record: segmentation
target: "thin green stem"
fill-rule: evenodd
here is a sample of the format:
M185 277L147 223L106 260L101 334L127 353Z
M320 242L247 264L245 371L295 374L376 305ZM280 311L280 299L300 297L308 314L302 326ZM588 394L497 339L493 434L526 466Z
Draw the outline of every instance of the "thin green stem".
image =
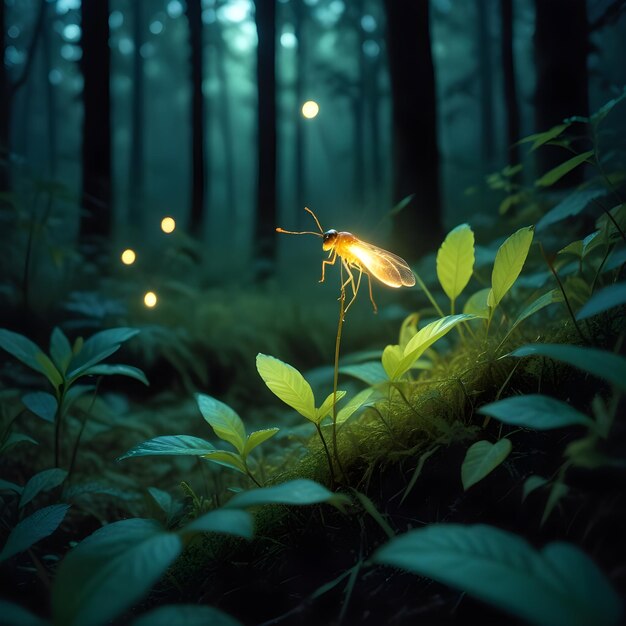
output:
M339 300L340 302L338 327L336 336L334 360L333 393L332 428L332 441L334 457L344 479L345 479L345 472L342 466L339 458L337 442L337 398L338 376L340 348L345 309L345 287L342 286Z
M322 432L320 425L316 423L315 426L317 430L319 436L324 448L329 468L331 480L332 484L334 485L336 481L335 478L334 469L332 460L328 446Z
M56 397L57 395L57 408L55 414L55 426L54 451L55 467L60 467L60 451L61 429L63 414L63 407L66 391L65 380L62 385L62 391L57 390Z
M441 317L446 317L442 310L437 303L429 290L419 275L415 270L414 274L419 285L424 292L430 302L440 316Z
M260 488L262 487L261 483L257 480L251 472L246 463L245 465L246 471L247 476Z

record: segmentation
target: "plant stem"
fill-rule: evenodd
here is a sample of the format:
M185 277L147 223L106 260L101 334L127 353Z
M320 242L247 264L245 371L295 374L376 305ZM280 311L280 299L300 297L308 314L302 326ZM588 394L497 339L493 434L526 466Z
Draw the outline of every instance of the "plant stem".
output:
M332 441L334 458L341 472L343 478L345 479L345 472L341 464L339 457L337 443L337 399L338 377L340 347L345 310L345 287L342 286L339 300L340 304L339 311L339 318L335 346L334 365L333 388L333 401L332 424Z
M323 445L327 459L328 464L331 477L331 481L334 487L335 481L335 477L333 464L331 456L325 439L322 432L320 425L316 423L315 425L319 436Z
M259 483L259 482L250 471L246 463L246 471L247 475L259 488L263 486Z
M57 409L55 415L55 425L54 450L55 467L60 467L60 450L61 430L61 426L63 413L62 409L66 392L65 387L65 380L62 387L62 391L57 392Z
M446 317L442 310L437 303L429 290L419 275L415 270L414 274L419 285L424 292L430 302L433 306L440 317Z

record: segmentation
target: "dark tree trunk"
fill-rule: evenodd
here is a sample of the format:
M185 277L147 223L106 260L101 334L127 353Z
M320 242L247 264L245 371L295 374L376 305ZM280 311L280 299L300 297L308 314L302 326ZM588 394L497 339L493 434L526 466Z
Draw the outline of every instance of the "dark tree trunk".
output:
M48 173L52 179L56 176L57 150L57 132L56 119L57 115L56 92L56 88L51 82L49 77L52 68L51 61L53 54L52 44L50 35L55 19L55 9L54 4L47 3L47 16L42 30L43 58L42 68L46 87L46 121L47 133Z
M535 59L537 76L535 100L535 123L536 131L541 132L561 123L567 117L574 115L587 116L589 112L587 59L589 48L586 0L535 0L536 20L534 39ZM543 173L564 161L568 157L560 147L545 146L536 151L539 173ZM558 182L565 186L575 185L582 181L584 172L582 168L576 168L573 172Z
M413 199L396 217L394 224L394 250L410 259L414 259L439 246L443 232L440 211L439 170L439 158L437 140L436 99L434 70L431 52L429 21L429 2L410 0L385 0L387 19L387 44L393 105L393 198L396 203L414 193Z
M294 35L297 41L296 58L295 97L295 152L294 156L295 162L295 203L297 222L303 227L304 216L309 217L306 213L301 210L307 203L306 159L307 147L305 127L306 121L300 110L305 100L306 78L307 73L306 12L303 0L294 0L293 4L294 18Z
M275 258L275 230L277 222L276 191L277 148L276 141L276 84L275 61L276 35L276 6L274 0L255 0L255 15L258 36L257 59L257 86L258 94L257 117L257 134L258 166L256 219L255 228L256 258L258 265L257 276L261 279L266 278L273 273Z
M6 9L4 0L0 0L0 191L8 191L9 187L9 177L8 162L10 146L9 134L10 124L10 93L11 89L8 75L5 63L3 61L5 57L6 38Z
M501 50L503 77L503 86L505 107L507 151L509 164L513 165L519 163L519 148L516 143L520 138L519 106L518 105L515 72L514 47L514 32L513 25L514 21L513 0L500 0L501 8Z
M480 109L481 113L481 139L482 166L487 172L492 170L494 163L495 149L494 126L493 90L492 69L492 54L490 20L492 7L491 0L477 0L477 20L478 24L477 33L478 40L477 42L479 66Z
M204 99L202 90L203 70L202 21L201 17L202 11L201 0L187 0L187 14L189 25L191 56L190 57L192 90L191 105L192 161L192 191L191 198L190 231L194 236L201 237L203 228L204 210L204 203L206 192L204 118Z
M361 24L361 19L365 12L363 0L356 2L354 23L358 34L357 39L358 79L356 92L353 97L352 103L354 124L353 128L354 138L353 136L354 146L353 161L354 165L353 176L354 201L359 210L363 210L365 206L365 139L364 135L365 129L365 111L366 91L365 87L367 79L366 61L363 49L363 45L366 39L364 30Z
M112 218L111 203L112 189L110 82L109 15L109 0L100 0L96 2L83 2L81 6L82 33L81 40L82 51L81 66L83 77L83 104L84 108L82 158L83 169L82 178L82 206L84 210L80 224L80 234L83 241L94 238L109 238L112 228Z
M134 4L133 27L134 52L133 59L133 88L131 114L131 138L129 168L129 204L127 214L127 220L135 225L140 232L145 224L142 202L144 183L144 71L143 58L141 54L141 48L144 42L145 27L144 20L144 0L135 0Z
M375 211L380 209L383 174L383 164L380 140L380 114L379 110L380 96L379 90L380 56L368 59L368 68L366 76L366 98L369 105L368 112L368 130L370 135L371 155L371 176L372 188L370 192L372 196L371 203Z

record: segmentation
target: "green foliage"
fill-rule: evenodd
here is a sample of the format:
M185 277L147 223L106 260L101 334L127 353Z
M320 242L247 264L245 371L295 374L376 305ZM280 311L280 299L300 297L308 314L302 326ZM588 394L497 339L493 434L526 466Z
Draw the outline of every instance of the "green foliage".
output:
M59 468L52 468L38 473L31 477L24 487L21 496L19 504L19 508L23 507L35 498L40 492L49 491L62 484L65 480L67 476L67 471Z
M473 273L474 261L474 234L468 224L462 224L449 232L439 250L436 259L437 275L440 283L451 303L451 313L454 314L454 303L468 283Z
M504 438L498 441L494 444L485 440L479 441L473 444L468 450L464 459L461 470L462 482L465 491L488 475L505 460L511 451L512 447L511 440Z
M377 562L395 566L454 587L531 623L549 626L569 626L599 623L608 625L619 623L623 610L621 599L592 560L573 545L557 542L549 544L540 551L535 549L521 537L494 527L483 525L434 524L425 528L411 531L392 540L375 553L374 558Z
M215 608L203 605L183 604L161 606L143 614L132 622L132 626L171 626L177 624L188 626L205 626L209 624L212 626L241 626L240 622L231 616Z
M536 181L535 185L542 187L550 186L554 184L574 169L583 163L588 161L594 155L594 151L590 150L575 156L560 164L549 171Z
M215 450L215 446L208 441L196 437L185 435L170 435L168 436L160 436L136 445L117 459L119 461L128 458L142 456L178 455L185 456L202 456Z
M606 287L592 296L586 304L581 309L576 316L578 320L586 319L593 316L619 306L626 304L626 283L623 282Z

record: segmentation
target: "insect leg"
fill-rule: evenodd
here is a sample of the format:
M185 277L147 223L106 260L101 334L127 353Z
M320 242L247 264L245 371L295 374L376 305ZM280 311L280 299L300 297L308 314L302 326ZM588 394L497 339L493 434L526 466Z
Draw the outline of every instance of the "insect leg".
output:
M346 313L350 307L355 300L357 296L358 290L360 283L363 269L359 266L355 266L359 268L359 277L357 282L355 284L354 278L349 265L346 261L342 259L349 277L344 284L342 288L344 288L349 283L351 283L353 294L353 296L349 303L345 309Z
M378 309L373 297L372 288L371 278L368 272L367 277L368 275L369 290L369 294L371 302L372 302L374 313L377 313Z
M319 282L321 283L324 282L325 278L325 266L328 265L332 265L336 262L337 256L337 252L334 248L331 252L331 256L329 256L329 259L326 259L322 261L322 276Z

